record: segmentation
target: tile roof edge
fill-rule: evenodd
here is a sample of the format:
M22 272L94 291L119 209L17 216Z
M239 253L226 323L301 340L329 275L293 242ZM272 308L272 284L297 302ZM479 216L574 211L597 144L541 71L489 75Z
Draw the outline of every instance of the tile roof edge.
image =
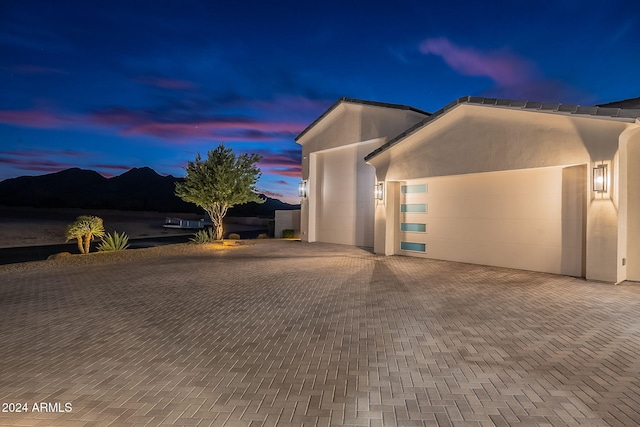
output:
M619 118L630 121L634 119L640 120L640 109L634 109L614 108L595 106L584 106L567 104L536 102L472 96L464 96L448 104L434 113L398 135L367 155L363 160L368 161L417 131L418 130L441 117L453 109L462 104L503 108L514 110L529 111L539 111L549 113L555 113L576 115L590 117L604 117Z
M431 113L425 111L414 107L402 104L385 103L383 102L358 99L346 97L341 97L335 102L323 113L293 139L297 141L341 104L346 103L366 105L413 111L424 115L429 116Z

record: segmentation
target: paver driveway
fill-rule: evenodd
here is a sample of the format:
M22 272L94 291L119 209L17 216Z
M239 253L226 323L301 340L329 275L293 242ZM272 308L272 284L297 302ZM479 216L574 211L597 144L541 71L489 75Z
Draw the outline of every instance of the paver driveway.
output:
M196 253L171 257L159 256L143 260L21 272L0 271L0 400L7 411L12 403L28 404L28 413L0 413L0 425L170 425L268 426L337 425L379 426L628 425L640 425L640 287L636 285L615 286L559 276L404 257L382 257L354 247L284 241L271 241L226 251ZM42 403L55 412L34 412L33 405Z

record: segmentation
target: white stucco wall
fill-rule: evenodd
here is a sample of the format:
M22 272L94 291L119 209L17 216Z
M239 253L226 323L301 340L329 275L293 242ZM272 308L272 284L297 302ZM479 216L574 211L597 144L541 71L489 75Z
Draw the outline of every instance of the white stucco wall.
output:
M619 204L618 209L619 213L618 220L618 254L617 263L618 281L628 280L640 281L640 167L640 127L634 126L625 131L620 137L619 168ZM635 123L640 126L640 120Z
M282 231L288 229L294 230L294 238L300 238L300 210L275 210L275 217L274 238L282 238Z
M619 135L633 124L627 122L604 118L585 117L463 104L368 161L376 168L377 179L384 182L497 171L520 170L542 167L588 165L585 180L590 191L591 168L594 164L604 161L611 165L618 148ZM614 193L611 189L605 196L588 191L586 235L586 278L615 282L617 278L617 256L618 242L617 213L612 199ZM392 224L377 218L374 250L379 253L389 253L394 242L388 240ZM389 209L377 207L376 215L389 217Z
M545 241L558 249L553 256L526 250L527 240L532 248L539 246L533 233L521 243L525 251L517 257L547 258L537 263L542 267L526 265L521 268L585 276L591 279L615 282L625 278L640 280L640 242L640 238L634 238L640 231L640 174L632 165L640 162L640 135L633 132L640 124L617 118L532 110L523 110L475 104L461 104L372 158L367 162L375 168L375 175L359 159L426 117L415 111L349 102L343 102L330 110L316 123L298 138L303 154L303 179L308 180L308 198L302 201L301 232L303 240L317 240L368 246L373 229L375 253L397 254L400 193L400 183L412 180L488 174L511 171L532 171L532 177L541 170L554 171L555 180L546 175L528 181L523 188L541 186L549 193L544 197L521 190L519 197L557 213L558 203L561 199L561 216L554 216L555 224L540 234L552 236ZM610 187L607 193L594 193L591 188L592 168L601 163L608 164ZM508 198L498 201L486 196L481 209L493 209L501 205L508 211ZM385 200L373 201L373 184L378 181L385 182ZM582 239L580 250L568 256L565 246L568 235L572 245ZM509 256L504 250L497 258ZM491 263L485 259L470 262ZM561 262L553 261L560 254ZM493 237L483 236L486 242ZM465 186L474 182L465 180ZM547 200L553 192L553 201Z
M381 142L375 141L361 143L314 153L317 171L310 181L314 188L316 197L315 210L309 214L315 216L315 241L373 247L373 234L374 212L373 190L375 179L375 172L373 167L365 163L363 159L367 153L379 146Z
M394 137L426 116L408 109L400 109L346 102L339 105L300 137L297 142L302 145L302 178L308 182L308 196L301 204L301 239L307 241L318 241L365 246L373 246L374 208L373 188L375 183L375 170L363 160L366 155L380 146L389 138Z
M303 155L303 176L305 176L307 165L304 158L307 154L369 140L394 137L421 120L426 116L411 110L398 109L351 103L347 102L339 105L318 123L299 138L297 142L302 145Z
M376 168L378 178L384 177L389 180L410 179L433 176L441 176L564 165L583 164L598 160L611 160L617 150L619 135L631 124L602 118L583 117L462 104L370 161Z

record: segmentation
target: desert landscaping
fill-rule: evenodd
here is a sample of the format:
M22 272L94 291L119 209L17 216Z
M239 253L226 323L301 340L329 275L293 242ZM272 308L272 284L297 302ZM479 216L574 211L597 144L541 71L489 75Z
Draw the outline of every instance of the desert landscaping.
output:
M110 232L117 231L126 233L131 238L162 236L192 233L188 230L168 229L163 227L166 217L179 217L184 219L197 220L202 217L196 214L163 213L157 212L134 212L111 210L55 209L41 209L25 207L0 207L0 248L65 243L65 228L80 215L95 215L101 217L104 221L105 231Z

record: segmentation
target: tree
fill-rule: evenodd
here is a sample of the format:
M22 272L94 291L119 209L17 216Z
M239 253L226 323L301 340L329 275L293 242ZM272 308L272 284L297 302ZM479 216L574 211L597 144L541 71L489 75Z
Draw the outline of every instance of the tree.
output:
M78 216L76 221L68 226L66 232L66 240L76 239L79 249L82 254L89 253L90 249L90 242L96 237L100 237L104 236L105 232L102 218L95 216Z
M222 143L213 150L209 150L207 158L203 160L198 152L194 161L189 161L185 169L187 174L185 180L176 184L175 194L183 200L187 202L193 203L202 208L209 214L213 223L215 238L219 241L223 236L223 219L229 209L236 205L252 202L263 203L264 201L257 193L256 184L261 175L260 169L255 164L262 158L256 154L245 154L236 155Z

